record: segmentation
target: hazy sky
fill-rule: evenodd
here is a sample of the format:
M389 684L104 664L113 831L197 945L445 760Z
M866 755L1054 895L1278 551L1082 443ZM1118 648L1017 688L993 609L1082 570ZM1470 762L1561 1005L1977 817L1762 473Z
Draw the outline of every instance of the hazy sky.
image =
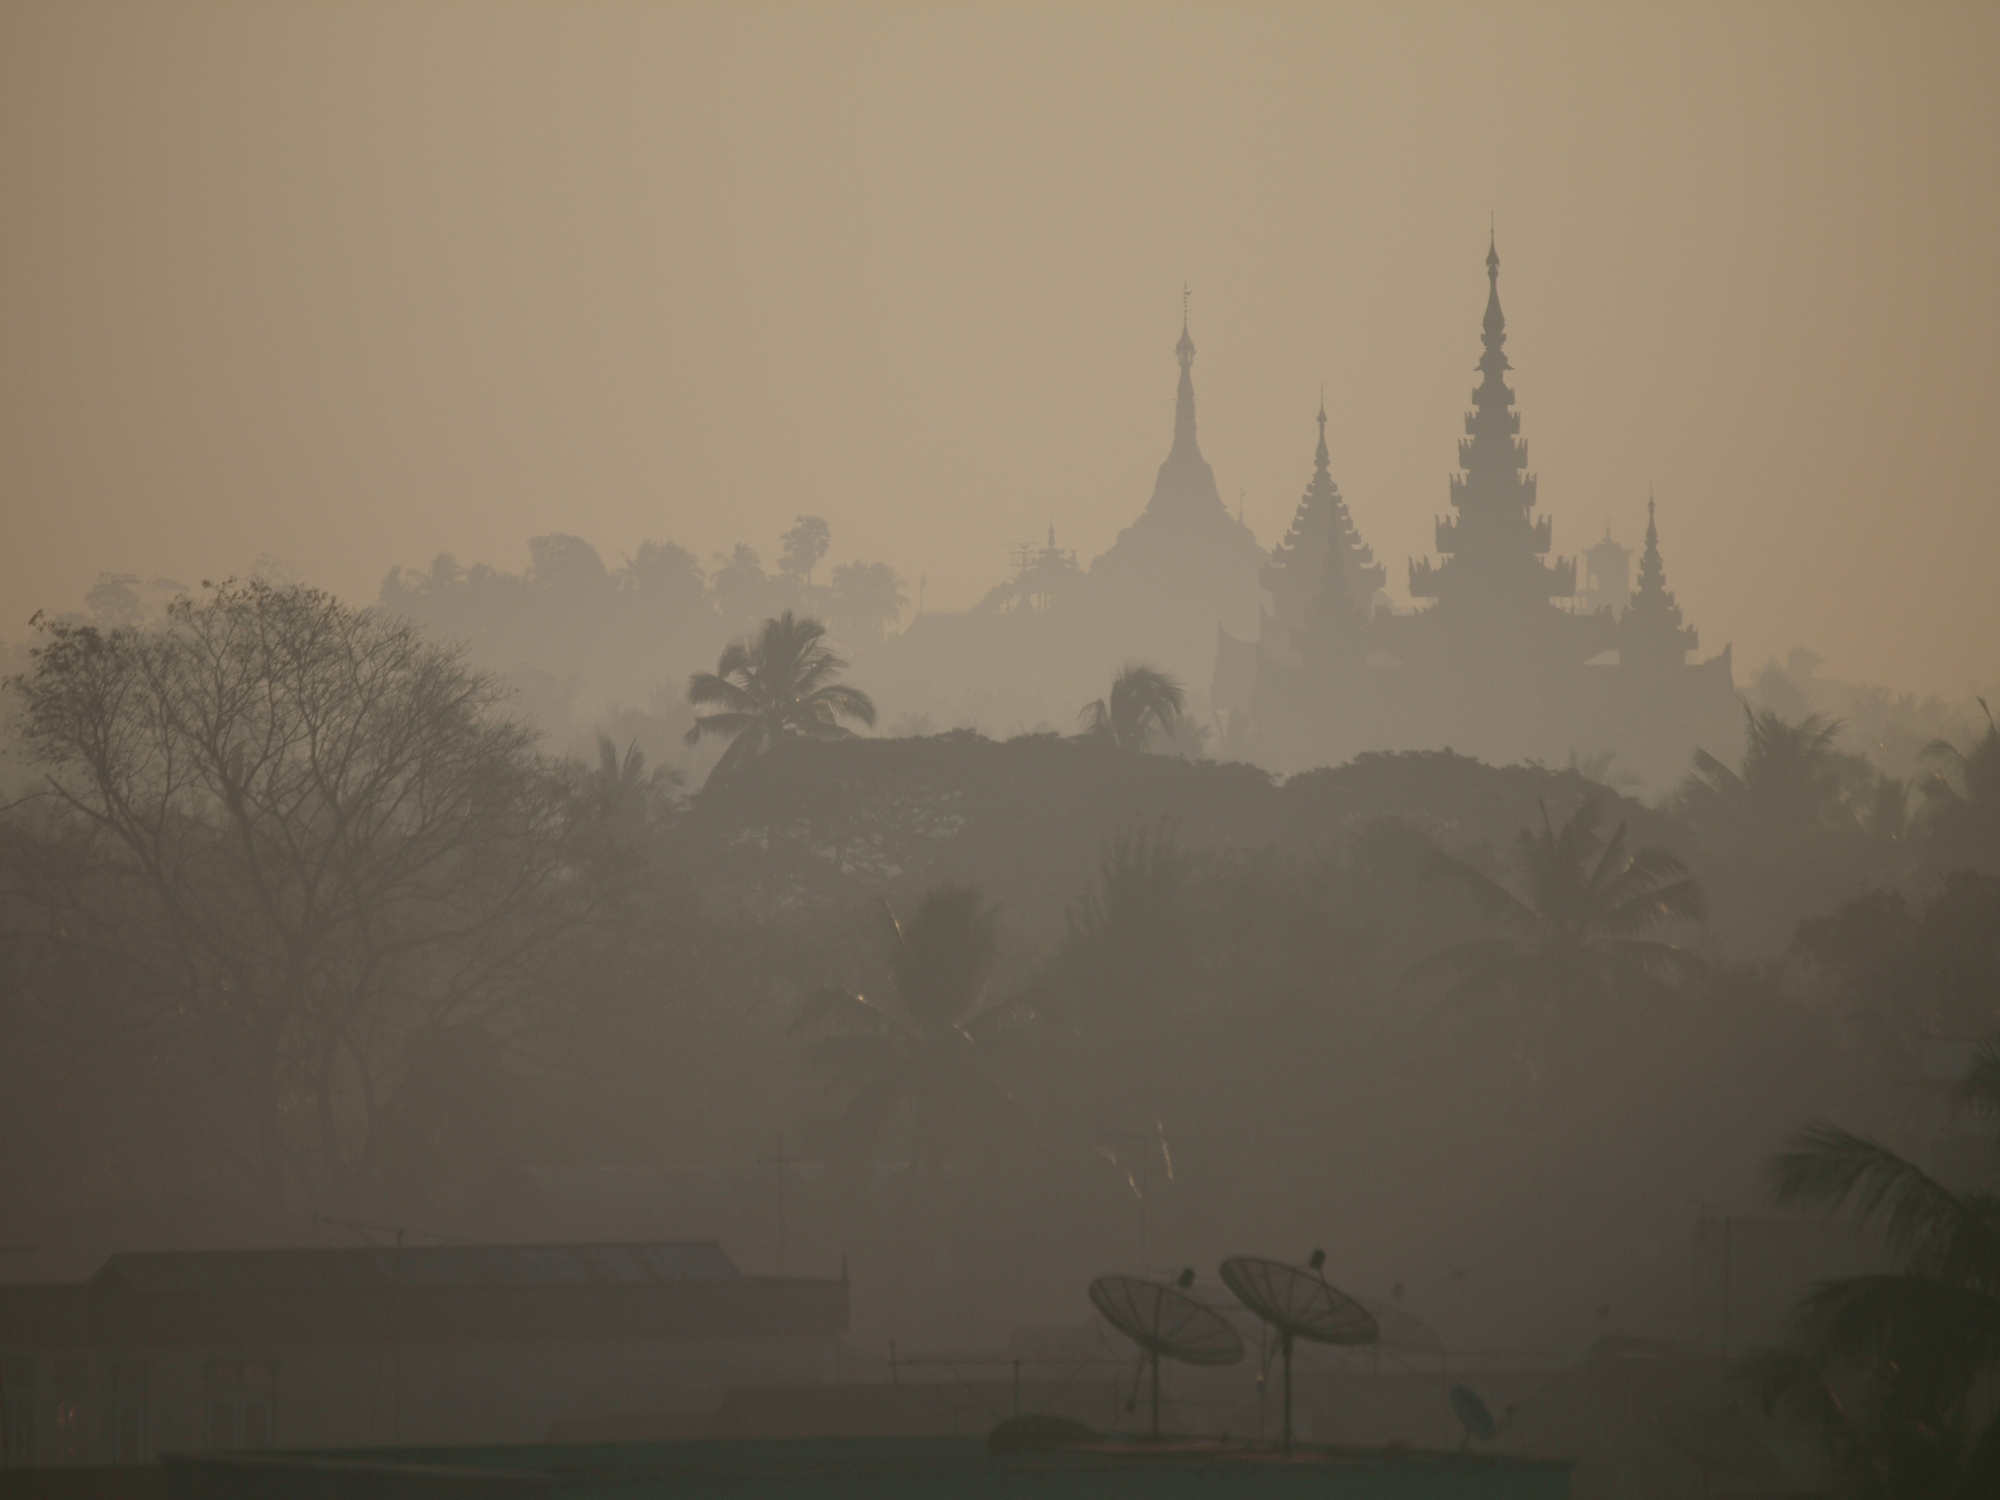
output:
M1522 425L1560 550L1641 532L1647 485L1657 487L1670 581L1710 651L1734 639L1740 672L1796 643L1821 649L1835 673L1952 693L2000 674L2000 373L2000 6L1142 6L102 5L11 3L0 11L0 488L0 637L19 639L35 607L73 608L100 570L217 578L273 553L349 596L372 601L384 571L443 552L519 568L531 533L578 532L613 561L649 536L710 552L742 538L764 551L800 511L830 519L834 560L886 558L941 607L970 604L1049 523L1089 560L1139 511L1169 441L1182 282L1191 284L1202 448L1266 545L1280 535L1311 469L1314 406L1325 383L1335 475L1400 595L1406 558L1428 550L1474 374L1489 210L1496 215Z

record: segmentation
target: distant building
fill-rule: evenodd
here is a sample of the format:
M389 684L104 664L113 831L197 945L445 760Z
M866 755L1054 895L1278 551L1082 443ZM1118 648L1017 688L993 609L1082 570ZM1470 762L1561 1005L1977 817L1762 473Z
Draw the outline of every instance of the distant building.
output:
M1474 389L1459 450L1460 473L1450 479L1452 515L1435 522L1435 544L1442 561L1412 560L1407 569L1412 599L1436 601L1431 609L1392 622L1390 648L1411 663L1484 677L1494 668L1576 666L1610 645L1608 617L1575 614L1562 607L1577 593L1575 559L1553 556L1553 519L1533 514L1538 494L1511 389L1506 382L1505 321L1498 294L1499 256L1491 245L1486 261L1490 289L1482 327L1481 383Z
M1622 612L1631 599L1631 550L1613 539L1607 524L1606 537L1583 552L1584 580L1577 596L1587 611L1609 610L1616 614Z
M903 633L870 653L865 664L869 685L881 700L924 712L947 724L974 721L1002 734L1043 722L1067 732L1085 703L1104 694L1114 673L1129 661L1170 671L1198 694L1211 674L1218 626L1244 635L1254 630L1261 610L1259 578L1267 557L1252 531L1223 504L1212 468L1199 450L1192 368L1196 352L1185 318L1174 352L1179 368L1172 439L1146 507L1086 569L1073 552L1057 548L1052 524L1046 545L1017 547L1014 572L968 611L921 613Z
M1327 418L1322 398L1314 472L1296 510L1291 526L1261 570L1260 580L1272 603L1263 619L1260 641L1268 657L1295 664L1308 654L1324 656L1327 651L1365 654L1367 629L1373 620L1375 596L1385 583L1386 571L1363 541L1331 475L1326 435Z
M1242 632L1252 629L1260 616L1259 580L1266 558L1253 532L1224 506L1212 470L1198 448L1192 366L1196 352L1185 321L1174 351L1180 368L1172 443L1145 509L1090 566L1099 630L1118 652L1179 673L1193 681L1207 667L1217 624Z
M1257 759L1281 771L1334 763L1366 750L1452 748L1495 762L1563 760L1607 752L1658 787L1680 776L1696 746L1726 754L1741 735L1729 651L1699 664L1688 661L1699 640L1667 588L1652 506L1637 590L1631 588L1629 551L1608 537L1587 551L1583 586L1575 559L1556 554L1553 519L1537 512L1537 488L1507 377L1506 326L1498 292L1499 256L1490 244L1479 373L1449 489L1451 513L1435 521L1436 558L1409 562L1409 591L1420 607L1404 614L1378 607L1383 575L1330 475L1323 409L1314 472L1290 529L1260 573L1269 600L1256 641L1221 631L1209 697Z
M631 1411L713 1410L732 1386L827 1381L837 1374L837 1341L849 1322L845 1281L745 1276L713 1241L117 1254L85 1283L0 1286L0 1358L8 1465L142 1463L166 1451L537 1441L555 1424Z

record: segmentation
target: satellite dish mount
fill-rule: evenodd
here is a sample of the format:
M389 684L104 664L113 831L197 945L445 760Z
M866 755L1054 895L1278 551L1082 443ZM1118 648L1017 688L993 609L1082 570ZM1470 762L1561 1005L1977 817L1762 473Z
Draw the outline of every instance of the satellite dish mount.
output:
M1251 1310L1278 1333L1284 1371L1283 1452L1289 1457L1293 1447L1292 1382L1292 1353L1295 1339L1348 1347L1370 1344L1379 1338L1379 1324L1364 1307L1330 1285L1319 1274L1325 1260L1324 1252L1316 1250L1307 1266L1294 1266L1253 1257L1233 1257L1220 1264L1222 1282Z
M1089 1287L1089 1298L1106 1320L1138 1345L1151 1367L1151 1437L1160 1438L1160 1361L1162 1357L1196 1365L1223 1366L1241 1361L1245 1349L1235 1330L1214 1310L1186 1293L1194 1279L1192 1270L1184 1270L1174 1287L1134 1277L1114 1275L1097 1278Z

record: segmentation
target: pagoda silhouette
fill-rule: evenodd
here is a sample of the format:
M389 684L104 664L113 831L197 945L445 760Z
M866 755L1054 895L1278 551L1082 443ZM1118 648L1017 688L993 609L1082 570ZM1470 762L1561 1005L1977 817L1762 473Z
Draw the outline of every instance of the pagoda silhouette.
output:
M1694 663L1698 637L1668 587L1652 502L1636 588L1628 550L1608 537L1588 548L1582 588L1577 560L1557 553L1554 521L1539 505L1510 375L1496 245L1489 239L1480 353L1445 514L1435 518L1435 556L1407 562L1411 608L1393 608L1383 590L1387 576L1334 477L1323 395L1310 473L1286 533L1268 553L1226 505L1198 441L1193 342L1184 298L1171 440L1146 505L1088 567L1055 542L1013 544L1013 572L968 611L925 611L867 663L881 694L947 722L980 722L1004 734L1038 726L1066 732L1123 663L1139 662L1179 676L1229 752L1284 772L1335 764L1367 751L1451 748L1496 763L1603 756L1661 786L1679 777L1695 745L1726 750L1742 732L1728 650Z
M1200 450L1192 368L1196 354L1183 299L1183 323L1173 352L1178 368L1171 439L1145 507L1086 568L1072 551L1057 548L1053 521L1045 544L1015 543L1012 572L968 611L926 611L867 663L883 694L944 718L982 721L1004 732L1040 726L1071 730L1081 705L1103 695L1111 678L1128 661L1159 667L1199 691L1212 672L1218 628L1254 633L1260 610L1260 571L1268 560L1253 531L1224 506L1212 467Z
M1436 559L1412 559L1407 566L1413 610L1393 611L1379 593L1385 578L1331 475L1323 400L1313 472L1291 524L1259 575L1268 599L1254 643L1221 629L1209 697L1255 759L1282 770L1334 763L1370 749L1455 748L1493 761L1552 760L1613 752L1627 768L1664 782L1679 773L1695 743L1732 743L1739 719L1728 649L1706 663L1689 663L1699 639L1666 586L1652 500L1638 586L1627 598L1623 568L1630 553L1608 538L1589 550L1594 564L1607 574L1615 557L1621 572L1614 586L1579 590L1576 560L1555 554L1553 520L1537 513L1537 490L1508 373L1497 247L1489 240L1481 356L1449 491L1450 513L1435 520Z
M1210 663L1218 624L1251 630L1259 616L1259 574L1267 559L1253 531L1223 505L1212 468L1199 449L1192 367L1197 352L1188 329L1184 300L1183 326L1174 350L1179 369L1171 447L1158 469L1151 497L1139 515L1090 566L1091 599L1102 638L1122 655L1156 662L1198 683Z

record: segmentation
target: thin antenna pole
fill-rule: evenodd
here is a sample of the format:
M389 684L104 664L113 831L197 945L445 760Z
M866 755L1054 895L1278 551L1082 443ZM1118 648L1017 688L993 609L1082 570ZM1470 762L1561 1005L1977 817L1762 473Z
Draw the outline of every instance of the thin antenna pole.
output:
M405 1231L399 1227L395 1232L395 1248L392 1263L391 1313L392 1329L392 1437L394 1446L401 1447L400 1409L403 1345L400 1320L396 1305L400 1288L400 1263Z
M1141 1256L1140 1265L1142 1273L1149 1273L1151 1264L1149 1257L1149 1178L1150 1156L1149 1143L1142 1139L1139 1178Z
M1725 1361L1729 1358L1730 1341L1731 1241L1732 1215L1725 1212L1722 1218L1723 1239L1722 1278L1721 1352Z
M1291 1456L1293 1443L1292 1393L1292 1362L1293 1340L1290 1331L1282 1331L1281 1343L1284 1372L1284 1385L1283 1452L1286 1457Z
M1152 1352L1151 1435L1155 1441L1160 1437L1160 1353L1156 1350Z

